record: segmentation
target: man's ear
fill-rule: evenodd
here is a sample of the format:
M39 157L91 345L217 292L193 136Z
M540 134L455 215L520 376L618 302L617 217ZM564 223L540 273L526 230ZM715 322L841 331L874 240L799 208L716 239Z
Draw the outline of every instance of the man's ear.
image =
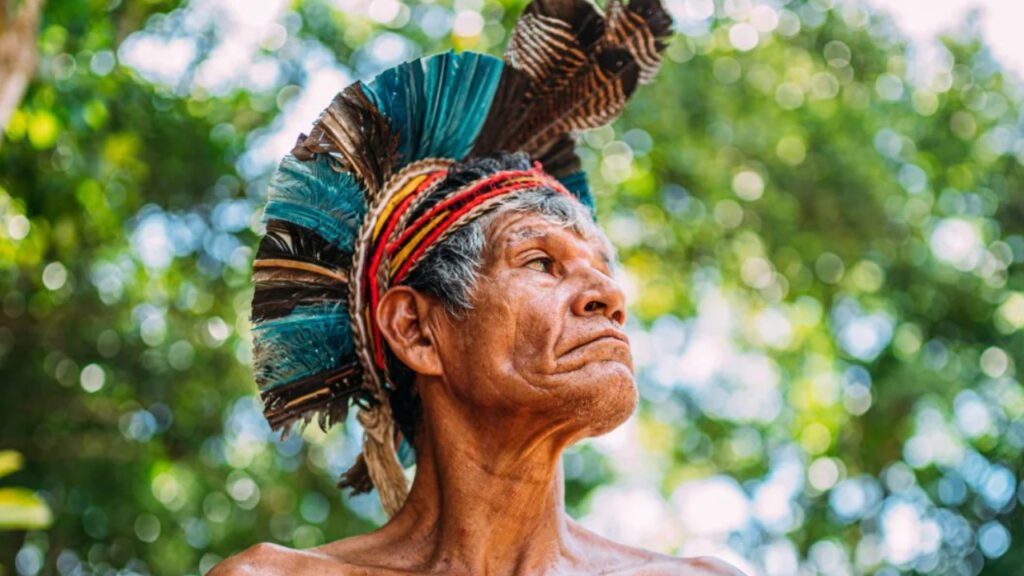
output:
M378 326L382 335L398 359L416 373L432 376L442 375L441 361L435 346L436 340L427 319L428 315L436 304L428 297L407 286L398 285L390 288L384 295L378 305L376 316Z

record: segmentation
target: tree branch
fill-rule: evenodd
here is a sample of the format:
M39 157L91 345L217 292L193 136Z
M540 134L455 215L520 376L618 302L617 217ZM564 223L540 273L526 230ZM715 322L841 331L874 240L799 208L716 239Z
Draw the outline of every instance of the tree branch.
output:
M44 0L23 0L19 8L15 8L16 0L3 0L3 10L0 22L0 142L2 142L2 132L23 97L36 66L38 48L37 43L38 28ZM8 20L8 15L14 15Z

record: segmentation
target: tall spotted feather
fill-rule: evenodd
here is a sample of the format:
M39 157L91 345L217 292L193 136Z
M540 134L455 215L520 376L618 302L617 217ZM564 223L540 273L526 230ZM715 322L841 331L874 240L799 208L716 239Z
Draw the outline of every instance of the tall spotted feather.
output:
M486 155L501 150L523 150L539 158L550 152L567 133L600 127L618 116L637 86L652 79L660 63L660 53L670 32L671 19L657 0L633 0L626 6L619 0L609 0L605 17L587 0L534 0L517 23L506 54L507 65L484 127L473 151L473 155ZM568 174L553 172L559 178Z
M660 65L660 54L667 45L665 39L671 32L671 19L657 0L632 0L627 8L620 2L609 2L607 12L607 30L604 41L609 46L624 46L629 51L640 70L638 81L642 85L652 81Z
M538 0L528 6L517 23L506 50L506 59L513 68L524 72L532 79L531 96L537 97L562 87L588 62L588 53L602 38L604 28L602 16L593 4L586 2L566 2L559 0Z

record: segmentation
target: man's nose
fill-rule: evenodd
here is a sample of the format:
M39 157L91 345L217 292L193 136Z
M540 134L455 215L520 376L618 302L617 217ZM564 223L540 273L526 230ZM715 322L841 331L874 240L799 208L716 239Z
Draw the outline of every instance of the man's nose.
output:
M613 278L590 266L581 266L575 273L582 275L580 290L575 296L571 306L573 313L579 316L587 316L600 314L605 316L621 326L626 322L625 302L625 295L619 285Z

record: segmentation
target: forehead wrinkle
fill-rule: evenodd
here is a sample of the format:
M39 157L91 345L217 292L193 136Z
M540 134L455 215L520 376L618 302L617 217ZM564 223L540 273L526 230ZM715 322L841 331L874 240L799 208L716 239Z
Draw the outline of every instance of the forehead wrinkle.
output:
M505 241L505 245L507 246L529 239L540 237L546 237L547 233L530 226L526 226L515 230L509 234Z

